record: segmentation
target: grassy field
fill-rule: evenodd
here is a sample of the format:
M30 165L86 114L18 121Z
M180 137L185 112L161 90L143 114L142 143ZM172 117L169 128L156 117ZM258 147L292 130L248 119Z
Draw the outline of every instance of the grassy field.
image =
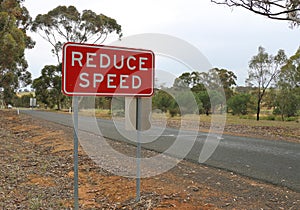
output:
M227 114L226 117L226 124L229 125L238 125L257 126L264 126L279 127L283 127L298 126L299 129L299 123L298 123L295 121L281 121L269 120L265 120L263 116L262 115L262 120L258 121L253 117L247 119L236 116L229 114ZM201 115L200 117L201 121L210 122L211 120L211 116Z

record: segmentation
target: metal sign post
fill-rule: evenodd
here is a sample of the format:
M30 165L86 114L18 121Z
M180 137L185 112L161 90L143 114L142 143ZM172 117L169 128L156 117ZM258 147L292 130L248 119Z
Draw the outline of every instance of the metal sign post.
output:
M142 112L141 107L142 109L141 103L141 99L142 98L138 97L136 99L136 123L137 141L137 145L136 158L137 162L136 169L136 200L137 202L140 201L140 176L141 178L140 171L141 151L140 133L141 131L141 114Z
M74 209L77 210L79 209L79 204L78 199L79 201L78 188L78 96L74 96L73 99L73 106L74 114L73 112L74 130L74 169Z

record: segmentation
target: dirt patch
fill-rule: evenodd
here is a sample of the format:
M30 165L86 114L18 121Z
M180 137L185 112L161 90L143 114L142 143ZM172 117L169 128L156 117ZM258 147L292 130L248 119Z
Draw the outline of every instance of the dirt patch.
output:
M55 185L54 179L52 177L48 177L36 175L31 174L31 175L28 176L28 180L30 180L26 183L23 184L26 185L31 185L29 184L38 185L44 187L54 187Z
M176 167L165 173L157 176L141 180L141 201L135 202L135 179L127 178L111 174L100 168L80 149L79 154L79 197L80 209L154 209L158 210L167 209L289 209L300 209L300 196L298 192L294 192L288 189L257 181L232 173L185 161L181 161ZM34 118L24 115L17 116L14 111L0 111L0 162L1 166L0 173L0 208L5 209L73 209L73 132L70 128ZM130 146L108 140L110 144L126 148Z

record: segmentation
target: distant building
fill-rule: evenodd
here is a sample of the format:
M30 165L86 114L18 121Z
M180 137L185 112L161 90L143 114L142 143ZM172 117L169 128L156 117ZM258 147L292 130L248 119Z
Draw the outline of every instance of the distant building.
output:
M31 96L36 97L36 95L34 91L20 91L22 92L17 92L16 95L21 98L22 96L27 95L33 95Z

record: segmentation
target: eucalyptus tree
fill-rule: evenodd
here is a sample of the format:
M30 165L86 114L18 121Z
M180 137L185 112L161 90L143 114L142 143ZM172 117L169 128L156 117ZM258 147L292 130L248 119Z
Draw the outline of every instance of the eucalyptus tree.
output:
M26 31L30 25L31 19L27 9L22 5L23 0L0 0L0 68L0 87L4 87L4 100L7 102L11 101L15 91L18 87L28 85L31 81L31 74L27 69L28 65L26 60L24 54L26 48L33 48L34 44L30 37L26 35Z
M189 88L192 84L192 74L189 72L185 72L183 73L177 78L175 78L173 85L174 88L182 89L183 88Z
M249 63L248 78L247 77L246 82L249 86L253 86L257 88L257 103L256 120L259 121L261 106L262 101L265 95L267 89L272 85L273 85L280 72L281 67L285 64L287 58L283 50L279 50L277 54L274 56L267 53L264 48L260 46L258 49L258 54L252 57Z
M225 69L214 68L209 71L210 75L210 82L211 86L215 86L215 88L219 88L220 87L224 89L224 91L227 101L232 95L233 97L233 87L236 86L236 82L237 76L232 71Z
M201 72L195 71L191 72L185 72L174 80L173 88L190 88L195 95L197 99L199 98L201 102L201 106L205 109L206 114L209 114L210 107L214 113L214 111L219 104L221 107L220 109L222 113L225 103L225 101L229 99L233 94L232 88L236 85L235 81L237 78L235 74L231 71L224 69L214 68L206 72Z
M285 83L291 87L289 88L300 88L300 47L299 47L295 54L290 57L282 68L279 76L279 82L281 83Z
M277 81L277 93L275 98L276 110L281 116L282 120L284 120L284 116L288 116L287 117L295 115L300 108L300 47L296 53L287 60L286 64L282 67L279 75Z
M61 62L61 58L60 53L62 49L63 44L67 42L73 42L82 43L87 42L97 44L101 43L106 40L106 39L109 34L116 33L120 37L122 36L121 27L116 20L107 16L103 14L97 14L90 10L85 10L81 13L73 6L58 6L50 11L46 14L39 14L35 19L31 28L32 31L36 32L44 39L51 44L52 48L52 52L56 57L59 64Z
M83 43L87 42L95 44L99 44L105 41L108 35L115 33L119 38L122 36L121 27L116 20L102 14L97 14L90 10L85 10L81 13L73 6L58 6L47 13L37 15L32 25L31 30L37 33L52 46L52 53L56 56L58 65L52 67L54 68L59 67L61 63L61 54L62 46L67 42L72 42ZM43 84L39 81L45 77L52 77L48 74L44 75L42 71L42 76L35 81L35 88L41 90L40 92L44 96L39 96L47 102L46 98L49 97L53 100L55 100L58 108L60 108L61 102L65 99L60 90L60 82L53 83L53 86L48 88L48 93L43 90ZM61 77L61 68L56 71L50 71L54 74L55 81L60 81ZM50 66L45 66L44 69L46 69ZM39 83L42 87L38 88Z
M200 72L196 71L190 72L186 72L182 73L179 77L175 79L173 86L173 87L178 88L190 88L193 90L197 90L200 84L202 90L202 85L208 89L216 90L221 88L225 88L225 93L228 92L228 97L230 97L232 91L232 87L236 85L235 81L236 81L237 78L235 74L231 71L224 69L214 68L212 69L211 69L207 72Z
M61 65L56 66L54 65L47 65L42 69L41 74L41 76L33 81L33 88L35 88L36 95L38 100L48 106L53 107L56 105L57 109L61 109L61 104L65 98L61 93Z
M299 105L300 105L299 101L300 97L296 95L294 91L288 88L288 86L282 85L278 90L274 99L275 107L276 107L274 110L274 114L280 114L282 122L283 121L286 119L283 117L287 116L288 117L295 116L297 112L297 109L299 109Z

